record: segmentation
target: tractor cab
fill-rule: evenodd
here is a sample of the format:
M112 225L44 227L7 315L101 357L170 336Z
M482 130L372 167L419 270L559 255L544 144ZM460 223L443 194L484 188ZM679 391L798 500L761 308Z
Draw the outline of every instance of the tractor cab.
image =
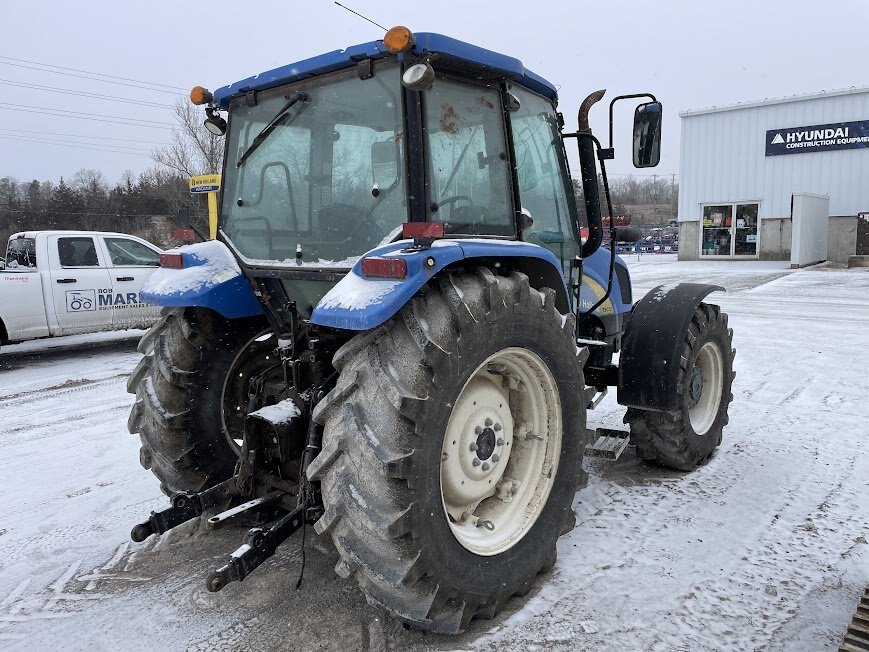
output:
M393 28L383 40L359 45L267 72L210 93L198 86L193 100L209 104L209 129L228 132L220 209L220 239L232 248L248 276L279 275L290 297L307 296L299 305L312 305L369 250L401 239L404 222L440 222L448 239L483 238L526 241L547 247L558 259L564 275L579 252L577 209L560 130L555 86L524 68L518 60L437 34L412 34L405 28Z

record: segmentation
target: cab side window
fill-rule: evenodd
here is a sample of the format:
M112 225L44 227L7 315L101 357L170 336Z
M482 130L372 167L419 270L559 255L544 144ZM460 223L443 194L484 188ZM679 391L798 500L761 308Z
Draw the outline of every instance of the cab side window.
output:
M91 237L62 237L58 239L58 249L60 264L64 267L98 267L99 265L94 239Z
M563 159L563 145L557 129L557 119L553 107L547 100L523 89L515 87L509 91L520 100L520 108L511 114L511 124L513 135L516 165L522 209L529 213L534 221L532 227L524 232L524 239L546 247L563 261L579 253L572 213L572 206L564 179L569 179Z
M431 220L444 222L446 233L506 235L515 235L515 222L512 207L511 179L500 94L497 89L461 83L447 79L439 79L424 96L430 188L429 192Z
M159 266L159 253L138 242L124 238L105 238L104 240L113 266Z

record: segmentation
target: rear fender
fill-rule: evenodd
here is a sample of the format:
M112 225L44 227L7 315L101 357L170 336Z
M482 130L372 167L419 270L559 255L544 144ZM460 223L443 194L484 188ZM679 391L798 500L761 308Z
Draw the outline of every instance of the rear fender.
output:
M263 314L263 310L250 285L243 275L231 252L221 241L207 241L177 248L170 251L182 255L183 269L161 267L154 272L144 284L140 293L141 300L147 304L172 307L204 307L215 311L228 319L236 319Z
M618 403L630 407L659 411L670 411L678 408L678 398L676 392L681 353L686 334L696 309L707 295L715 291L726 291L723 287L707 284L683 283L676 285L662 285L653 289L635 305L625 326L619 362L620 383L617 392Z
M498 265L503 264L528 274L533 283L539 281L554 289L557 295L556 304L562 312L567 312L567 291L557 257L550 251L536 244L516 241L477 239L444 240L435 240L430 249L410 250L412 242L407 240L389 244L368 252L365 257L374 256L405 259L407 266L407 277L403 279L365 278L361 270L361 261L321 300L312 313L311 322L317 325L350 330L367 330L382 324L394 315L431 279L446 268L462 261L477 260L480 264Z

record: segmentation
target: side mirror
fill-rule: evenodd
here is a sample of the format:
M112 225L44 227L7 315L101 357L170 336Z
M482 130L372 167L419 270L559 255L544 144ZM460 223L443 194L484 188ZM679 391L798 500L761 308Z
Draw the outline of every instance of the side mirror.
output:
M633 139L633 165L638 168L654 167L658 165L660 160L660 151L662 116L662 104L658 102L650 102L636 107L634 118Z
M393 186L398 180L398 144L390 140L372 143L371 148L371 165L373 181L375 185L375 189L380 191L387 190Z
M4 270L6 267L6 265L5 260L0 260L0 270Z

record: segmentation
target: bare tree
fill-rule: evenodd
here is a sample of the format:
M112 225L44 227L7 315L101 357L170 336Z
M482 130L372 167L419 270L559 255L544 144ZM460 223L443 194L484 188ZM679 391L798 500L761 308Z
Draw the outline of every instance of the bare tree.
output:
M176 103L174 111L176 120L178 126L171 132L169 145L153 150L151 157L159 168L187 177L210 173L218 173L222 166L224 139L210 133L203 125L205 115L201 108L191 104L185 99L179 99Z
M81 168L73 175L71 186L79 192L86 193L95 189L101 189L104 193L108 185L102 172L98 170Z

